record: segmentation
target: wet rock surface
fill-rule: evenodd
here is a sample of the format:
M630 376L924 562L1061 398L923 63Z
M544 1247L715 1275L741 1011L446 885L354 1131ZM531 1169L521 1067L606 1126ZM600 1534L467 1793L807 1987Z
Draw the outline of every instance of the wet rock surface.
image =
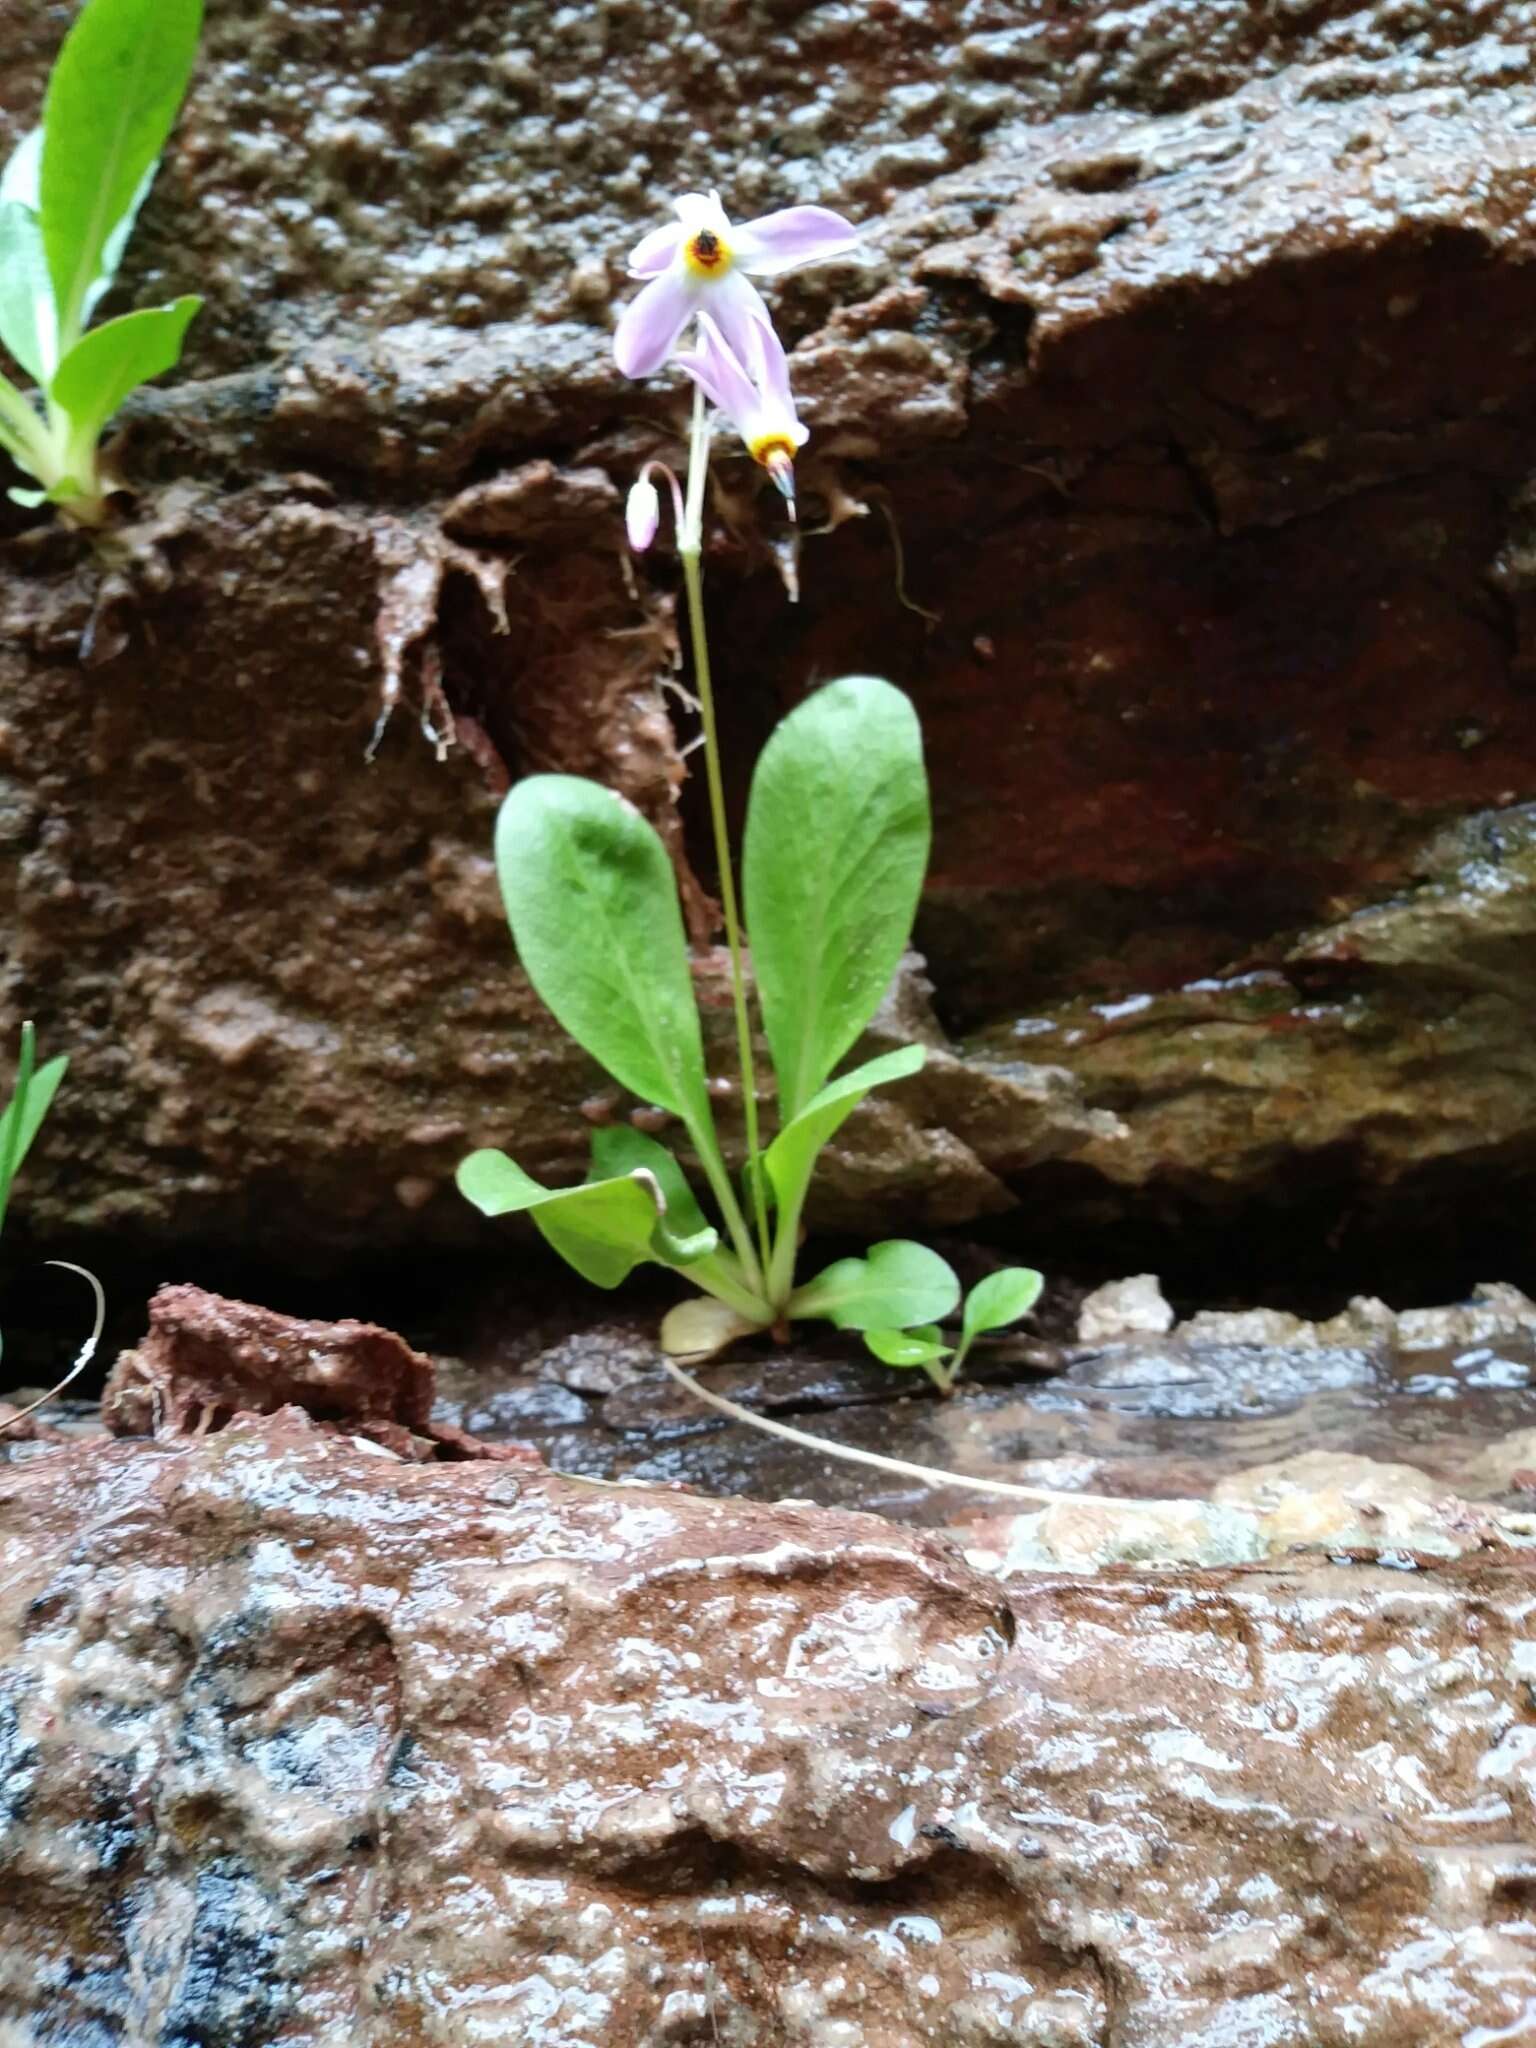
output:
M1024 1196L1070 1231L1281 1200L1329 1225L1371 1204L1439 1243L1474 1172L1525 1200L1536 1155L1528 1039L1529 806L1535 795L1529 478L1536 466L1530 7L1391 4L805 8L701 18L692 10L253 3L214 16L197 87L125 273L123 301L207 293L181 382L139 402L125 447L150 531L106 563L7 506L0 566L3 829L16 854L5 1035L27 1010L76 1063L33 1175L37 1225L251 1243L276 1210L336 1245L463 1237L443 1176L474 1136L510 1141L536 1165L574 1164L591 1084L511 975L485 860L490 803L512 773L552 766L605 775L698 859L696 791L679 791L688 718L658 687L671 662L673 583L666 562L623 563L616 505L638 459L677 450L679 394L619 384L606 350L621 259L662 184L721 184L741 212L803 198L841 203L873 224L864 258L784 281L776 297L814 429L797 608L784 605L785 545L735 459L723 463L709 578L738 782L772 716L827 673L883 669L917 697L934 777L939 839L922 940L946 1026L976 1036L964 1088L993 1094L988 1145L925 1104L913 1170L883 1184L892 1208L958 1221ZM18 25L0 104L10 132L30 122L60 24L40 7ZM1066 1068L1130 1135L1039 1109L1040 1066ZM383 702L397 704L371 769L362 760ZM684 876L697 929L710 877ZM866 1132L863 1184L891 1134Z
M979 1346L953 1399L939 1400L921 1379L874 1365L853 1341L806 1332L787 1351L749 1345L699 1375L712 1391L826 1441L958 1473L959 1484L933 1487L762 1435L707 1411L664 1375L655 1347L655 1315L548 1325L493 1308L457 1357L439 1361L436 1416L489 1441L533 1446L558 1470L769 1498L802 1497L951 1529L992 1556L1080 1566L1157 1553L1211 1563L1312 1549L1445 1554L1536 1536L1536 1305L1509 1286L1488 1286L1457 1307L1399 1312L1367 1299L1321 1325L1270 1310L1200 1314L1166 1333L1126 1330L1084 1341L1024 1333ZM965 1476L1123 1500L1097 1520L1073 1501L1066 1524L965 1491ZM1161 1296L1149 1275L1087 1297L1079 1322L1098 1329L1109 1297L1147 1321ZM1137 1502L1172 1499L1214 1509L1150 1522Z
M0 1828L0 2017L18 2048L73 2037L304 2043L462 2040L569 2048L718 2040L750 2048L951 2044L1268 2043L1273 2048L1462 2048L1518 2039L1532 2021L1533 1573L1517 1556L1473 1557L1410 1572L1316 1562L1242 1569L987 1577L940 1538L821 1508L714 1501L655 1487L608 1488L487 1465L420 1465L318 1430L291 1409L196 1441L21 1445L0 1472L0 1659L7 1792Z
M10 987L18 1014L37 1016L43 1044L69 1048L72 1071L28 1174L28 1221L39 1234L234 1245L299 1262L322 1248L454 1242L496 1254L507 1244L452 1191L453 1168L477 1143L509 1144L534 1172L581 1177L591 1121L641 1110L556 1030L514 963L490 858L493 795L466 746L438 761L407 692L372 764L364 754L388 692L379 665L387 656L411 670L435 629L442 542L342 510L301 480L220 499L182 492L109 589L58 534L18 544L15 577L0 581L0 690L9 708L0 738ZM935 1049L926 1074L872 1108L830 1157L823 1214L839 1224L901 1215L951 1221L1008 1207L1007 1177L1113 1126L1061 1070L1014 1059L975 1069L953 1058L912 975L871 1036L871 1050L919 1035ZM674 739L661 705L654 640L572 637L570 616L556 606L507 637L520 669L527 764L608 772L670 829ZM608 586L614 630L631 623L613 509L574 573ZM730 1031L718 959L700 959L700 990L722 1041Z

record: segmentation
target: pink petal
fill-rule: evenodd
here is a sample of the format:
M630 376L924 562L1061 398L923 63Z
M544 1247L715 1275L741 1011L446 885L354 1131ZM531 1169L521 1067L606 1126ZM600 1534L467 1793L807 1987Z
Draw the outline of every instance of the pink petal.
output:
M685 232L681 222L672 222L654 230L641 239L630 252L628 274L632 277L648 279L662 273L672 261Z
M756 391L748 374L725 342L715 321L706 312L699 315L699 345L692 353L679 353L675 360L696 382L708 398L726 414L744 438L749 438L758 403Z
M756 362L758 344L754 334L758 328L772 329L771 315L760 293L742 272L733 268L723 278L704 287L701 300L718 329L729 354L734 357L738 368Z
M710 361L699 351L678 351L672 359L675 366L683 369L703 393L706 399L721 410L726 410L726 400L713 375Z
M795 447L804 446L810 432L799 422L790 381L788 360L779 338L771 326L758 325L754 333L754 351L749 369L761 395L753 432L782 432Z
M775 212L734 228L732 239L737 258L743 267L759 275L776 275L799 265L847 253L857 246L858 233L852 223L831 210L816 206L797 206Z
M759 325L754 336L754 355L752 359L752 372L772 410L782 413L792 420L796 418L787 357L776 331L770 326Z
M669 270L651 280L625 310L614 335L613 348L616 363L625 376L638 379L649 375L664 363L696 306L696 288L688 275Z

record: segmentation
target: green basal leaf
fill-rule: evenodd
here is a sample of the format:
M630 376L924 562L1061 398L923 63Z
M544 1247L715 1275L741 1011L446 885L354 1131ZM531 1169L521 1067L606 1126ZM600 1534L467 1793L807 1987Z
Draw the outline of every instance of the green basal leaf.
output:
M49 387L52 401L70 416L72 446L88 439L92 445L110 417L136 388L174 366L180 355L186 328L203 301L190 294L166 306L135 311L97 327L80 339L61 361Z
M892 1329L866 1330L864 1334L865 1344L877 1359L890 1366L901 1368L926 1368L948 1357L953 1347L946 1344L937 1326L930 1324L908 1330Z
M41 225L62 343L66 346L82 332L91 299L122 245L117 232L132 214L173 126L192 71L202 19L201 0L89 0L62 44L45 99L40 184Z
M873 1089L918 1073L925 1063L926 1049L912 1044L872 1059L829 1083L777 1134L764 1155L765 1169L778 1203L786 1209L803 1193L818 1153Z
M1038 1301L1044 1285L1043 1276L1033 1269L1012 1268L1000 1270L984 1278L971 1291L965 1303L962 1320L963 1340L967 1346L976 1336L1006 1327L1026 1315Z
M638 1264L652 1257L651 1240L659 1212L654 1181L647 1171L559 1190L546 1190L503 1153L490 1148L474 1152L460 1164L456 1178L460 1192L487 1217L527 1212L548 1242L577 1272L597 1286L610 1289L619 1285Z
M0 340L14 359L41 386L47 386L56 354L56 332L52 295L37 216L18 199L0 197Z
M67 1056L58 1056L39 1069L35 1065L35 1035L32 1023L23 1023L16 1081L11 1099L0 1118L0 1222L4 1218L12 1185L47 1113L68 1066Z
M28 509L35 509L50 501L51 493L46 491L17 488L9 488L6 494L9 500Z
M763 751L754 777L744 843L743 890L758 993L785 1120L801 1113L861 1032L885 994L909 939L928 856L931 831L918 720L908 699L886 681L854 676L825 686L781 722Z
M763 1156L764 1170L779 1212L769 1294L782 1294L791 1281L800 1216L819 1152L872 1089L917 1073L925 1063L925 1048L914 1044L877 1057L827 1084L777 1135Z
M936 1321L954 1309L960 1297L960 1284L947 1262L929 1248L911 1241L893 1240L874 1245L867 1256L839 1260L793 1293L786 1308L791 1319L828 1319L840 1328L862 1331L900 1329Z
M1001 1329L1018 1320L1034 1306L1043 1288L1043 1275L1032 1269L1008 1268L987 1276L973 1288L965 1303L962 1318L962 1335L943 1383L946 1389L959 1375L976 1338L985 1333Z
M630 804L594 782L570 776L538 775L516 784L501 807L496 833L497 870L517 952L539 995L565 1029L626 1089L683 1117L697 1146L712 1130L700 1029L672 865L656 833Z
M592 1142L593 1178L639 1171L650 1172L659 1188L665 1207L651 1236L652 1257L660 1264L688 1271L689 1279L707 1288L756 1328L772 1320L771 1313L750 1285L736 1257L721 1246L675 1156L656 1139L627 1125L612 1125L595 1131Z

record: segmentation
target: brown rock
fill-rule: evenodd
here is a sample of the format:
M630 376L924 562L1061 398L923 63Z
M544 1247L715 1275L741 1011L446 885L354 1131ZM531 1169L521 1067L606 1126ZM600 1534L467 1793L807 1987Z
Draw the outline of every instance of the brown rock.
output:
M1322 1566L1024 1578L1005 1589L966 1567L946 1542L855 1515L396 1461L287 1414L188 1443L111 1442L42 1451L0 1473L0 1660L6 1796L0 1838L0 2023L17 2047L108 2032L147 2042L448 2042L472 2011L477 2038L507 2048L641 2048L717 2038L751 2048L1150 2044L1262 2040L1274 2048L1452 2048L1519 2037L1530 2016L1536 1765L1530 1738L1529 1568L1473 1561L1410 1573Z
M867 1134L828 1220L850 1223L883 1159L911 1145L876 1194L905 1222L988 1214L1025 1186L1049 1209L1048 1158L1087 1136L1079 1215L1162 1218L1169 1186L1211 1207L1271 1196L1299 1148L1338 1179L1336 1203L1398 1187L1433 1241L1454 1203L1414 1179L1456 1165L1519 1180L1536 1160L1527 980L1484 946L1529 917L1529 876L1500 823L1536 796L1533 525L1536 134L1525 119L1533 55L1524 0L1441 8L1407 0L847 10L700 17L682 1L618 15L469 0L453 10L269 0L210 19L197 85L124 272L123 304L205 293L181 382L136 400L122 458L152 504L168 476L202 481L101 563L12 506L0 559L1 841L15 850L5 1040L24 1006L76 1063L32 1180L37 1225L254 1245L277 1213L333 1246L469 1240L446 1178L466 1139L509 1140L538 1169L578 1170L577 1109L596 1084L511 975L487 855L491 795L530 766L602 774L656 818L680 858L696 930L706 921L695 790L675 813L683 766L668 699L674 574L623 559L617 505L640 459L678 453L682 395L617 379L604 284L667 190L720 183L740 214L802 198L842 203L872 225L863 255L774 287L813 427L799 559L744 461L723 459L709 588L738 798L757 739L818 676L884 670L920 703L939 828L922 938L946 1021L1001 1026L1004 1050L964 1072L1011 1131L983 1152L943 1117ZM32 124L59 23L41 7L18 25L0 97L10 140ZM998 1076L1023 1056L1076 1076L1131 1132L1112 1143ZM1503 871L1503 913L1478 874L1441 875L1442 828L1471 816ZM1372 910L1408 898L1390 960L1373 952ZM371 770L360 764L382 700L400 700Z
M483 1445L458 1426L433 1423L434 1377L432 1363L387 1329L357 1321L308 1322L183 1285L162 1287L150 1303L148 1336L118 1357L100 1403L102 1420L114 1435L204 1436L243 1416L299 1408L322 1426L372 1440L403 1457L430 1458L438 1448L459 1456L540 1462L514 1445Z
M0 574L0 775L10 776L0 841L10 845L11 1025L35 1014L44 1046L70 1051L71 1073L27 1170L28 1215L39 1234L228 1243L311 1259L328 1247L505 1243L454 1191L453 1169L477 1143L501 1143L549 1179L582 1177L588 1133L579 1112L599 1071L555 1026L515 965L491 860L492 795L478 762L486 744L502 765L602 773L675 836L676 747L657 681L664 643L647 628L637 639L614 515L581 552L528 545L521 567L539 601L520 606L507 561L510 627L499 633L461 545L401 520L314 504L287 485L221 499L185 492L168 502L128 581L128 641L88 678L79 661L98 597L96 569L64 535L16 545L12 579ZM1101 1128L1064 1074L1021 1064L999 1076L952 1061L880 1110L884 1162L850 1133L843 1216L887 1208L957 1219L1008 1206L1001 1175ZM441 758L417 728L453 732L443 676L474 677L455 700L477 738ZM175 563L171 590L145 580L149 559ZM712 1009L718 976L700 975Z

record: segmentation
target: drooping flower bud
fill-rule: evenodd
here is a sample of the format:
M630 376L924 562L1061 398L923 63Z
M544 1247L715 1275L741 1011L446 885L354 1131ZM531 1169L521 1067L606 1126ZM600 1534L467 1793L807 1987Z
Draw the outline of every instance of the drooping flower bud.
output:
M764 467L787 502L791 517L795 515L794 454L809 436L798 419L784 351L772 327L756 327L750 332L751 356L747 365L737 358L708 312L698 315L699 340L695 350L678 352L674 360L732 421L754 459Z
M647 476L642 476L631 486L626 503L626 528L630 548L637 553L643 553L652 545L658 529L660 513L660 501L657 489Z

